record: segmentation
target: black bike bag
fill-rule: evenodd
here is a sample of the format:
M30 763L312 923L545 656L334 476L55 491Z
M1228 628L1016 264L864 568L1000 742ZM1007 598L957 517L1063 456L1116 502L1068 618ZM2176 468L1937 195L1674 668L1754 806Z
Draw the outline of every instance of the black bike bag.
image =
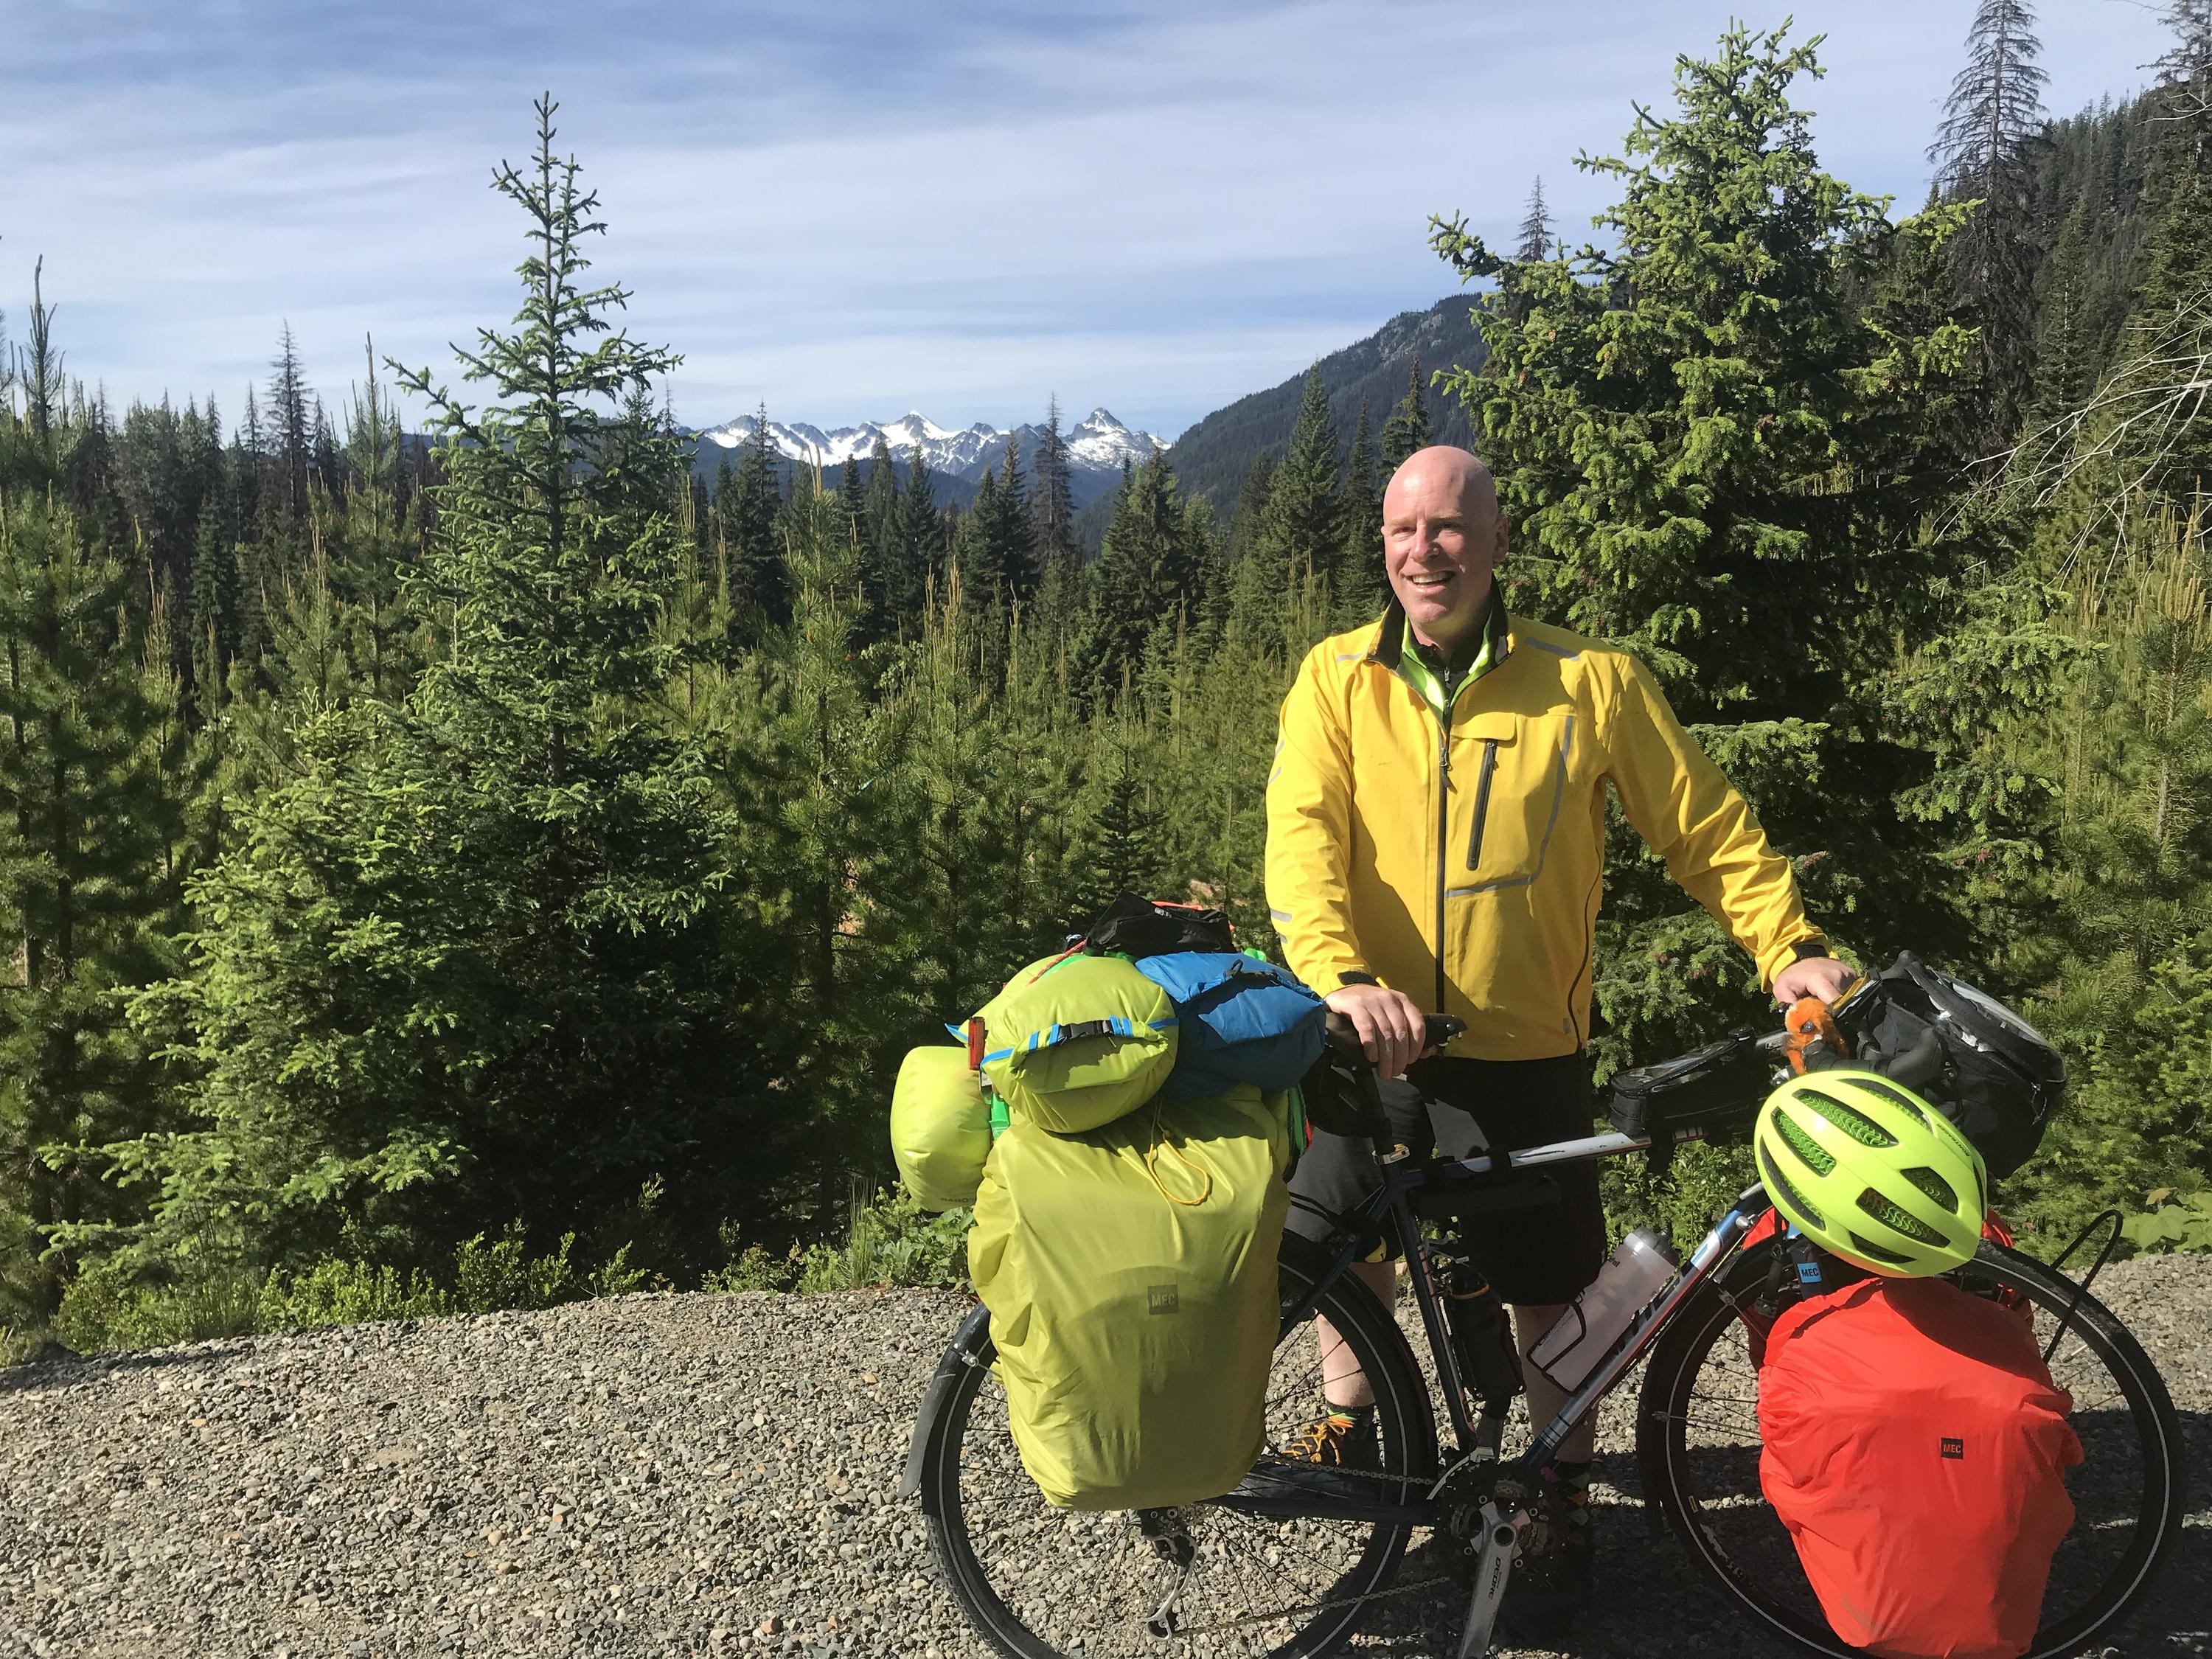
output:
M1774 1086L1776 1063L1759 1050L1754 1036L1741 1032L1670 1060L1617 1072L1611 1079L1610 1121L1619 1132L1650 1143L1654 1167L1663 1167L1676 1136L1686 1131L1697 1131L1707 1140L1723 1141L1747 1137L1766 1097Z

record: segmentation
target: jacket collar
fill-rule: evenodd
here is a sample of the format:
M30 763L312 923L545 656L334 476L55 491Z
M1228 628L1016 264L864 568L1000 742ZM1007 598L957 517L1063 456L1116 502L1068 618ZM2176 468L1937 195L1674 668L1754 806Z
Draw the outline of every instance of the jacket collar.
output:
M1393 593L1379 625L1379 635L1368 659L1395 672L1400 672L1407 630L1407 621L1402 605ZM1510 655L1510 619L1494 576L1481 627L1488 641L1491 669L1492 672Z

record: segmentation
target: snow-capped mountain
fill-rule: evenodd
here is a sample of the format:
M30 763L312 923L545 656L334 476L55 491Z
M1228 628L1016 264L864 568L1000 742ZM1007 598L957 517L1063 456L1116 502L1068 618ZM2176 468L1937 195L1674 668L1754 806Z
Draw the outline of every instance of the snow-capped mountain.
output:
M896 462L904 465L919 448L933 475L972 485L980 481L985 469L1000 466L1009 439L1013 439L1026 472L1045 428L1034 423L1003 430L981 422L957 430L941 428L918 413L910 412L897 420L825 429L806 422L768 422L768 440L777 453L793 462L834 470L851 459L868 462L880 439ZM1079 506L1104 492L1118 480L1124 460L1143 461L1159 441L1148 433L1127 427L1101 407L1064 433L1072 489ZM755 440L756 418L746 416L699 432L699 453L703 462L720 450L734 451Z

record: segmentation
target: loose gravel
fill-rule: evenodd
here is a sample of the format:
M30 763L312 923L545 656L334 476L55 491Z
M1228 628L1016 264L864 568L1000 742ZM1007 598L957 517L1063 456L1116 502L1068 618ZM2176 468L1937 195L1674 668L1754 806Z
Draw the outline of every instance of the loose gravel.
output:
M917 1505L895 1494L920 1394L966 1304L950 1292L884 1291L823 1297L643 1295L556 1310L211 1343L0 1371L0 1656L292 1659L407 1656L914 1655L946 1659L984 1653L937 1582ZM2184 1418L2192 1458L2190 1529L2153 1595L2104 1652L2163 1659L2212 1653L2212 1256L2132 1261L2107 1269L2098 1287L2160 1364ZM1692 1579L1686 1558L1626 1504L1626 1413L1613 1413L1600 1465L1604 1588L1572 1650L1602 1656L1693 1652L1729 1657L1773 1652ZM1449 1650L1454 1610L1441 1605L1395 1614L1368 1650L1417 1658Z

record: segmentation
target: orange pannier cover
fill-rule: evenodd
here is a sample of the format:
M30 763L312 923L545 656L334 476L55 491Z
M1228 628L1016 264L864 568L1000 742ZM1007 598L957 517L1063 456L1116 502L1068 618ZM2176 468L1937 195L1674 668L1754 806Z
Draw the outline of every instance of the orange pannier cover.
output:
M1759 1392L1762 1489L1790 1533L1804 1570L1837 1636L1886 1659L2017 1659L2032 1646L2052 1556L2075 1519L2063 1473L2083 1460L2066 1392L2055 1387L2023 1314L1971 1294L1941 1279L1872 1279L1786 1310L1768 1335Z

